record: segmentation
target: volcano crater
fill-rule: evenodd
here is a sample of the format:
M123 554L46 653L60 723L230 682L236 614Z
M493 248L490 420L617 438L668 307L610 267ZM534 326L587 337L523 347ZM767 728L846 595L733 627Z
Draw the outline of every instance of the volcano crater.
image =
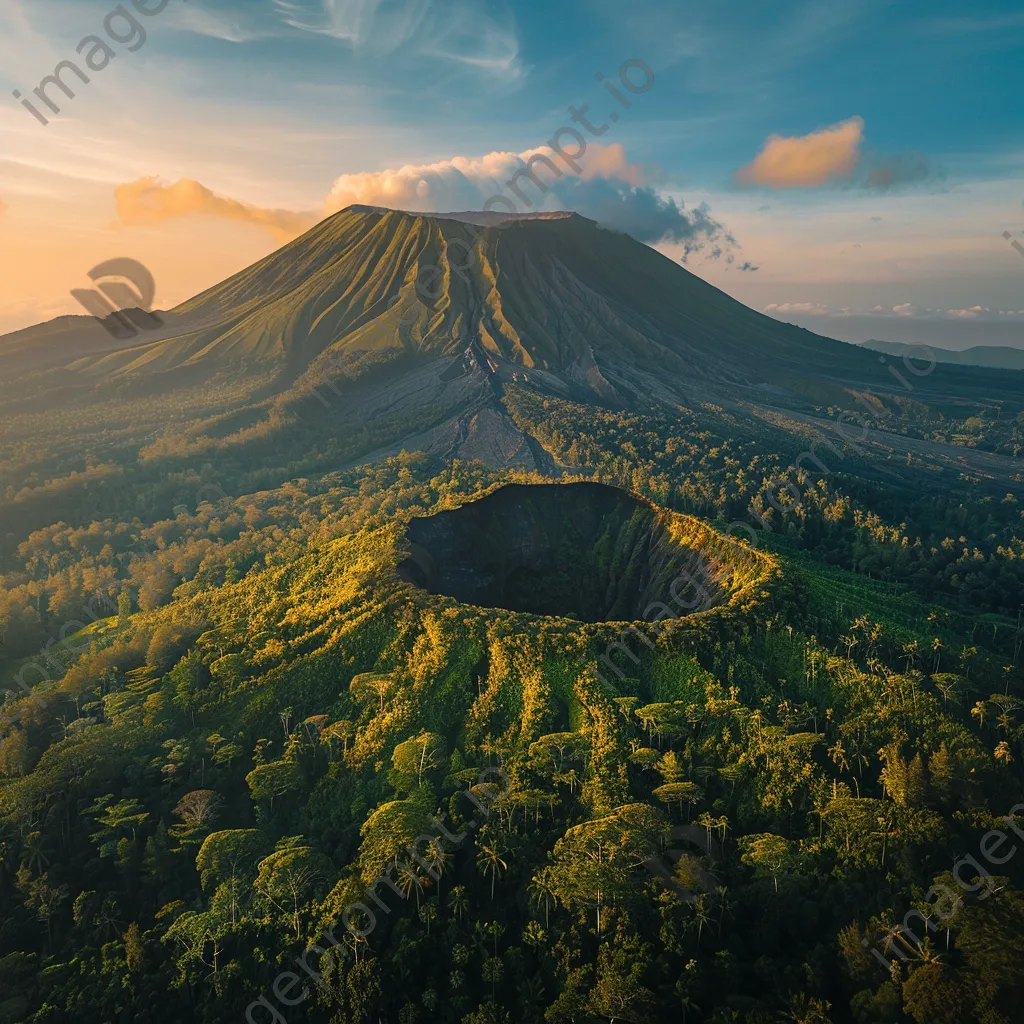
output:
M398 566L401 578L419 588L466 604L590 622L620 622L690 614L713 607L727 597L729 573L722 574L720 561L682 539L673 521L684 519L624 490L597 483L510 484L457 508L410 520L405 535L408 557Z

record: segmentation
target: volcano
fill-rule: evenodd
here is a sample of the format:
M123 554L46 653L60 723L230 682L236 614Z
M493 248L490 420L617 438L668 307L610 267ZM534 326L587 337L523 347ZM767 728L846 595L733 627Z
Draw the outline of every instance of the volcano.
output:
M757 386L792 371L826 374L858 373L864 382L882 380L875 355L773 320L744 306L646 245L573 213L507 216L468 213L434 216L352 206L326 220L268 258L169 312L167 329L141 344L89 357L76 365L79 372L114 378L199 365L242 361L289 370L298 378L309 369L347 382L369 376L402 376L441 361L434 369L445 384L475 370L499 383L512 379L625 406L640 397L676 398L687 381L700 380L730 386Z
M112 345L90 318L66 318L0 340L0 374L12 378L0 392L0 402L67 409L140 400L146 403L148 453L204 454L227 447L240 452L252 438L321 447L325 432L340 464L373 461L406 450L552 473L560 471L541 438L510 409L510 391L622 413L707 408L753 423L756 432L799 434L814 426L831 432L823 407L850 408L906 396L877 353L813 334L753 311L647 245L571 212L509 216L477 213L430 215L356 206L341 211L250 268L166 313L160 330ZM914 402L956 407L1019 400L1016 376L940 364L925 380L914 377ZM1008 476L1012 468L961 448L932 455L955 467L962 459L991 476ZM908 446L875 429L869 442L906 460Z

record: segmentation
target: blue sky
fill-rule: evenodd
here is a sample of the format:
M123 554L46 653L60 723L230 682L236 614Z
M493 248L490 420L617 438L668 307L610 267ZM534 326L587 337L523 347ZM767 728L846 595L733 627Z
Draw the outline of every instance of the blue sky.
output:
M478 204L569 120L568 106L589 103L594 119L622 114L587 150L582 179L560 181L546 201L613 218L674 258L693 248L686 265L749 304L834 337L933 341L951 346L1024 340L1024 261L1001 235L1024 229L1024 159L1019 94L1024 18L1020 4L832 0L756 3L751 0L517 3L457 0L172 0L151 16L132 15L147 34L142 45L125 18L111 22L127 44L103 35L111 0L0 0L0 65L9 100L0 111L0 254L13 270L0 285L0 330L73 310L67 295L100 260L125 255L144 260L158 278L158 303L167 306L245 266L341 203L358 200L429 209ZM103 37L116 55L43 127L10 93L28 95L90 33ZM655 84L620 108L594 74L616 81L621 64L633 58L651 67ZM163 0L136 0L153 11Z

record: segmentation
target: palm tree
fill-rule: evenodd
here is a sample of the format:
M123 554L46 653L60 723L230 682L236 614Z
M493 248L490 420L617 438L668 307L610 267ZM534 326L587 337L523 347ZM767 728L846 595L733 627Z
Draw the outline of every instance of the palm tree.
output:
M431 900L419 908L418 915L421 921L426 925L427 936L429 939L430 931L430 924L438 917L438 907L435 901Z
M978 718L980 727L984 728L984 717L987 701L978 701L971 710L971 715Z
M469 908L469 901L466 895L466 890L465 886L457 885L450 891L447 901L448 905L459 921L460 921Z
M410 892L415 892L418 909L420 904L420 894L425 882L414 867L406 862L399 862L398 867L398 875L397 884L403 893L403 897L407 899Z
M713 821L713 829L721 829L721 835L720 842L724 848L729 822L727 815L722 815Z
M496 957L488 957L484 962L482 966L482 976L484 981L490 983L491 987L491 995L492 1003L495 998L497 983L504 977L504 966L502 960Z
M724 917L732 909L732 902L728 894L728 886L716 886L715 892L719 899L719 904L720 914L718 924L718 935L721 935Z
M936 686L943 695L944 703L944 708L948 706L948 701L951 697L957 703L958 684L956 680L944 680L940 681L936 681Z
M896 939L912 954L916 952L917 947L909 942L904 936L904 930L901 924L897 923L886 928L883 940L883 948L886 953L894 952L904 962L908 956L895 946Z
M683 1024L685 1024L687 1017L688 1010L693 1010L700 1011L700 1007L693 1001L692 997L687 994L681 994L679 996L683 1019Z
M542 902L545 909L545 927L550 927L549 916L550 904L554 897L553 891L547 867L545 868L531 879L528 888L531 904L538 909Z
M704 924L708 923L709 917L706 907L706 894L701 893L697 895L692 906L695 918L698 928L698 949Z
M326 727L321 736L321 741L326 740L331 746L333 754L333 742L340 741L343 747L343 757L347 752L348 743L355 733L355 730L352 722L348 720L340 720Z
M835 745L827 750L828 756L840 771L848 771L850 766L846 755L847 751L843 746L841 739L837 738Z
M882 836L881 867L885 865L887 845L889 837L899 835L898 831L892 831L894 808L887 804L884 813L876 818L880 827L880 831L870 833L873 835L878 835Z
M357 932L352 932L344 938L345 943L351 946L353 952L355 964L359 964L359 952L360 946L369 946L369 941L367 937Z
M694 823L701 826L706 830L707 838L707 850L709 857L711 852L711 830L716 827L717 821L711 816L710 812L704 811L698 817Z
M486 879L489 873L491 877L491 899L493 900L497 875L507 870L507 863L502 858L496 844L483 844L477 854L477 866Z
M827 1011L832 1007L830 1003L800 993L791 999L789 1007L790 1019L797 1024L829 1024L831 1019Z
M543 981L539 975L533 975L525 979L519 986L519 1004L526 1019L533 1019L538 1020L542 1018L545 1003Z
M827 813L834 797L829 795L826 782L823 779L820 785L815 786L815 790L812 794L812 804L814 811L819 816L819 842L823 837L823 826L824 818Z
M498 921L491 921L486 924L483 930L486 935L492 939L493 943L493 955L497 959L497 942L504 933L505 929Z
M452 855L446 848L443 840L439 837L430 840L426 849L426 858L427 870L439 884L451 859Z
M539 922L532 920L527 923L522 933L522 937L525 944L532 947L538 947L546 941L547 933L545 929L540 926Z
M977 647L963 645L961 655L961 664L964 670L965 678L969 680L970 664L977 656Z
M920 644L916 639L902 645L903 651L907 657L905 671L909 671L912 663L916 658L920 649Z
M50 859L46 852L46 844L43 834L37 830L28 834L24 841L23 854L26 867L35 875L41 875L50 864Z

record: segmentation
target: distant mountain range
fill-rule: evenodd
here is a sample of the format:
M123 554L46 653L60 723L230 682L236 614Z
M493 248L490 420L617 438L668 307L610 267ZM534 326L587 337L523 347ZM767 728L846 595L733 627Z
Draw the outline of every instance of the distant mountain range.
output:
M935 358L939 362L962 365L1003 369L1024 370L1024 350L1006 346L974 346L961 351L950 350L930 345ZM902 356L908 348L913 349L915 357L923 354L922 346L913 346L902 343L871 339L863 343L864 348L890 355Z

